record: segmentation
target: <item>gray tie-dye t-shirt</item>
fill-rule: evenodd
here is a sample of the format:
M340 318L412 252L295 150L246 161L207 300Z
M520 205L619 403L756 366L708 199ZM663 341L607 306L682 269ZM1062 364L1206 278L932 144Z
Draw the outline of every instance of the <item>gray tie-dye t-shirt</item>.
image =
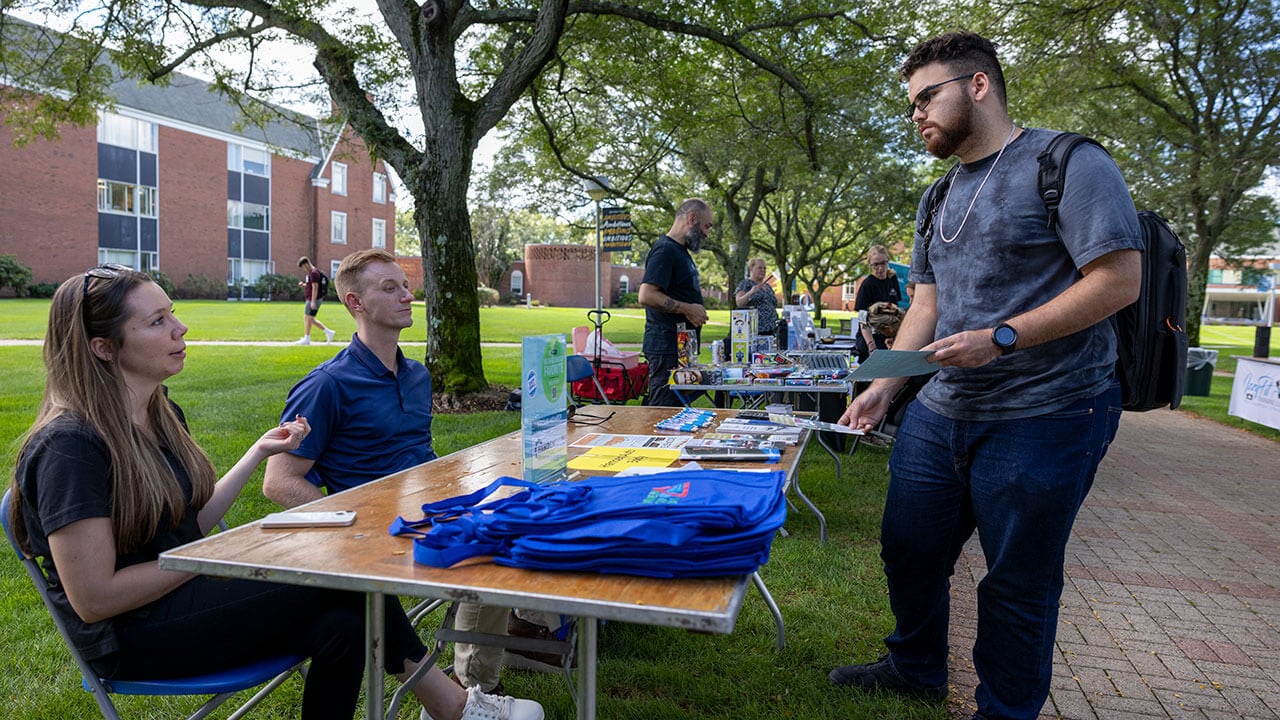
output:
M1037 189L1038 156L1057 132L1028 128L1009 144L960 230L967 209L997 155L961 167L926 239L916 237L909 280L922 284L936 284L938 316L935 340L966 330L989 328L1052 300L1082 277L1079 268L1112 251L1141 248L1140 229L1135 208L1119 170L1106 152L1092 145L1078 146L1069 160L1057 231L1048 226L1047 211ZM1056 411L1076 400L1100 394L1113 379L1116 340L1110 322L1102 321L1085 330L1034 347L1019 349L980 368L943 368L918 395L928 409L956 420L1002 420L1036 416ZM955 239L945 243L939 234ZM927 211L922 200L918 213Z

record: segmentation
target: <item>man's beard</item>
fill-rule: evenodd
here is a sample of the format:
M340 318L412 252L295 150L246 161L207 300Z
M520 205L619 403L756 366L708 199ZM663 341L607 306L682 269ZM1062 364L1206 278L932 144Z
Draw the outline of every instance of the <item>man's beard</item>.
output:
M934 126L935 134L934 138L926 143L926 150L931 154L940 159L945 159L953 156L961 145L973 134L974 114L974 107L971 99L966 96L966 105L955 124L949 127L939 124Z
M691 252L695 253L699 251L702 243L706 236L700 229L695 227L687 231L684 236L685 246Z

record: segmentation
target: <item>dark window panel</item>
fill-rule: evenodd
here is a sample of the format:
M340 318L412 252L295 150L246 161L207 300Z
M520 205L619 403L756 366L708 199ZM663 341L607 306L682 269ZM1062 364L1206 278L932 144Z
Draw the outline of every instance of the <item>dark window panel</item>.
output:
M99 143L98 148L98 177L133 184L137 183L137 151Z
M270 259L270 235L267 233L249 230L244 230L244 253L243 257L246 259L260 259L265 260Z
M137 218L107 213L99 213L98 218L99 229L98 244L100 248L137 250Z
M243 201L265 205L270 205L270 183L268 178L245 174L244 179L244 194Z

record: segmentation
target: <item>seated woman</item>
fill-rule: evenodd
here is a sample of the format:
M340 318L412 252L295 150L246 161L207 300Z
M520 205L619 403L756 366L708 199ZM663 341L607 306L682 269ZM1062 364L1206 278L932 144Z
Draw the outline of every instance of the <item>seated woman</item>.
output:
M296 448L310 428L303 416L266 431L220 481L208 457L189 435L181 409L167 398L163 382L184 368L186 327L174 316L170 299L147 275L121 266L106 264L63 282L53 298L44 349L47 382L41 408L19 454L13 483L12 526L24 550L43 559L60 613L80 650L100 675L108 679L169 678L217 671L266 657L291 654L311 657L299 715L303 718L351 718L356 710L364 669L364 599L360 594L247 580L225 580L159 569L159 553L203 537L230 507L256 467L269 455ZM536 702L488 695L457 686L435 667L412 687L426 717L540 720L544 712ZM427 653L395 597L386 598L386 667L395 676L406 679Z

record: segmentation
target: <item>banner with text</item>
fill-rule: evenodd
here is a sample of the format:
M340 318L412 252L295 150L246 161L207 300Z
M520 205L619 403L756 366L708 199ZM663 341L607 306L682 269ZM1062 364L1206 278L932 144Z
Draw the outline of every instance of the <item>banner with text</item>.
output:
M630 251L632 243L632 228L630 212L624 208L607 207L602 209L602 229L601 250L606 251Z

